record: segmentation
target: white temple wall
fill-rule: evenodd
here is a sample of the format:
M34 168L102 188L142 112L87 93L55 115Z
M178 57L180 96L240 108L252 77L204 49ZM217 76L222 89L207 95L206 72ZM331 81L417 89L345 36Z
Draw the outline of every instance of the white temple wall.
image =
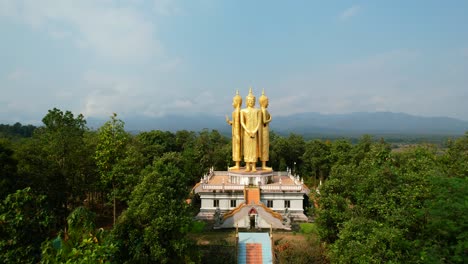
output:
M219 208L223 210L226 209L227 211L230 207L230 198L229 200L225 199L219 199Z
M270 228L271 224L270 226L270 223L265 220L260 216L257 219L257 223L258 227L263 228Z
M213 199L205 198L206 199L201 199L201 209L212 209L213 201Z
M301 210L302 212L303 208L303 199L299 200L291 200L290 202L291 206L290 209L293 210Z
M200 193L201 203L201 211L214 211L217 207L213 206L215 205L214 200L218 200L219 208L223 211L228 211L233 209L242 203L245 202L243 192L211 192L209 193ZM285 201L289 201L289 210L293 212L303 212L303 193L294 193L272 192L268 193L264 192L261 195L261 201L264 205L268 206L268 201L271 201L273 205L272 209L281 212L285 210ZM236 206L231 207L231 200L236 200Z
M303 211L303 193L283 193L277 192L279 193L262 193L261 198L262 203L263 203L268 206L268 201L272 201L273 205L272 209L276 211L281 211L285 210L285 201L289 201L289 210L296 211Z
M244 196L242 192L220 192L218 193L200 193L201 205L201 210L215 210L217 207L214 206L214 201L217 200L219 201L219 208L222 210L231 210L233 209L244 201ZM235 207L231 207L231 200L236 200L236 205Z
M242 228L246 228L250 227L250 218L247 216L244 217L237 222L238 227Z

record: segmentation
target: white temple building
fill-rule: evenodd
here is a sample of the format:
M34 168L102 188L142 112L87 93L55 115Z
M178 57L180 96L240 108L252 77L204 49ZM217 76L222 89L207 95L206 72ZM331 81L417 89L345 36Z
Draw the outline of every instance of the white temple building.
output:
M215 228L231 228L235 227L244 228L266 228L289 229L291 220L298 221L307 221L307 217L304 214L304 200L310 191L299 176L294 176L289 169L284 172L279 172L259 170L255 172L246 172L242 170L230 171L214 171L212 168L209 173L203 176L198 184L193 189L193 193L200 195L201 207L196 219L211 220L215 220Z

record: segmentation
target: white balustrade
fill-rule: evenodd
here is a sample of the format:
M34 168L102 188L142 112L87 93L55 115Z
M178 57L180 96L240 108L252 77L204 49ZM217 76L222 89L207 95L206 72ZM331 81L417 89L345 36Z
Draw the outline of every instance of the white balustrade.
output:
M244 185L232 185L214 184L203 184L202 187L203 190L242 190L244 189Z
M272 191L300 191L302 190L302 186L298 185L263 185L259 187L261 190Z

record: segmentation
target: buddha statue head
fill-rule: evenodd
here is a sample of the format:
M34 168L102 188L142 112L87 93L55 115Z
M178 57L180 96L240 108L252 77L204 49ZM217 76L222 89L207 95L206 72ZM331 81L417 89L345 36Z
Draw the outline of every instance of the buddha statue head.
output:
M254 107L255 105L255 99L256 99L252 92L252 88L250 88L249 93L246 98L248 108L249 107Z
M239 94L239 92L237 89L236 94L233 98L233 104L232 104L234 108L240 107L242 104L242 98Z
M260 106L264 108L267 108L269 103L268 97L265 95L264 90L263 88L262 93L262 94L259 99Z

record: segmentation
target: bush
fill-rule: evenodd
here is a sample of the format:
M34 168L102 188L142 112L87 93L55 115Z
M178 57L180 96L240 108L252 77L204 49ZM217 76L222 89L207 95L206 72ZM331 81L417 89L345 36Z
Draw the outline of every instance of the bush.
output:
M203 231L205 227L206 223L202 221L194 221L192 224L190 231L192 233L199 233L203 232Z
M317 234L318 232L316 225L313 223L302 223L298 226L300 226L300 233L307 234Z

